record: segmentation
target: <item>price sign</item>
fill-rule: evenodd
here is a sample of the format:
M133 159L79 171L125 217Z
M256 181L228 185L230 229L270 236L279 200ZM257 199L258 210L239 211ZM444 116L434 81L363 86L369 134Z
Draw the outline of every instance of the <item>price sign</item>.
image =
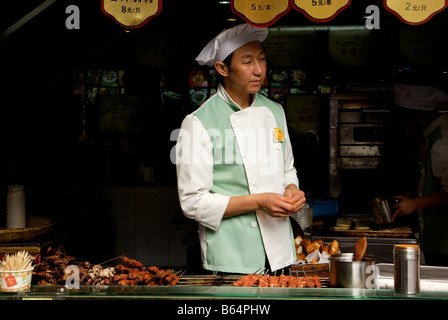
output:
M130 1L108 0L101 0L101 5L103 13L113 18L121 25L128 28L137 28L144 25L152 18L160 13L162 9L162 0L150 0Z
M436 14L442 11L446 8L448 4L448 0L409 0L405 1L401 0L384 0L384 5L386 9L395 15L401 20L406 23L412 25L417 25L422 24L428 21Z
M289 0L232 0L231 4L231 8L233 12L237 15L241 17L249 24L256 27L268 27L275 23L279 18L287 13L290 9Z
M300 11L306 15L310 20L317 22L327 22L331 20L336 17L339 13L345 9L351 4L351 0L291 0L293 6L296 10Z

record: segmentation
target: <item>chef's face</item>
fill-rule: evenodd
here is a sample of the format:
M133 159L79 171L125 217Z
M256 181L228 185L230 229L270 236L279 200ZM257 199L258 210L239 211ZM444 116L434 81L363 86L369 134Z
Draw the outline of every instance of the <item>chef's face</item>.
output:
M255 42L250 42L235 50L232 55L228 73L226 79L227 85L231 86L233 90L241 91L247 93L257 93L261 88L265 79L267 66L264 48L263 47L260 42L254 41Z

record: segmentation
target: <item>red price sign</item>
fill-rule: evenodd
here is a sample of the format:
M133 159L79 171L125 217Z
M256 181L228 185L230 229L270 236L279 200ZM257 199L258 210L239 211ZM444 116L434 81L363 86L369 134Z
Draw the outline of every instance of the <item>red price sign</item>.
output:
M436 14L444 10L448 5L448 0L405 0L407 1L399 0L384 0L384 5L386 9L395 15L401 20L406 23L412 25L417 25L422 24L428 21Z
M311 20L315 22L327 22L331 20L336 17L339 13L345 9L351 4L351 0L291 0L293 7L297 10L303 13Z
M130 28L137 28L146 24L150 19L159 14L162 10L162 0L147 0L119 2L115 0L101 0L101 5L103 13L113 18L121 25Z
M256 27L268 27L275 23L279 18L285 14L290 11L290 7L289 0L232 0L231 4L231 8L233 12L237 15L241 17L249 24Z

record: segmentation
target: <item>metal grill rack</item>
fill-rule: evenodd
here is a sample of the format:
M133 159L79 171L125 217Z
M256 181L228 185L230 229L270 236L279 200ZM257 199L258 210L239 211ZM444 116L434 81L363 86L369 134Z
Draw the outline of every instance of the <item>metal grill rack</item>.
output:
M233 283L238 280L243 276L241 275L222 275L215 274L211 275L183 275L180 280L177 286L233 286ZM319 276L321 283L322 288L329 287L329 280L328 276L324 277ZM292 270L290 275L300 277L314 275L310 273L305 275L300 273L302 271Z

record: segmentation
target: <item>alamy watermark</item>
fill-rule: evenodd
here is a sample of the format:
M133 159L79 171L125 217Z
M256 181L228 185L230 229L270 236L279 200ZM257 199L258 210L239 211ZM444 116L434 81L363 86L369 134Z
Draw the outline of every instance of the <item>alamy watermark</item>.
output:
M370 5L366 7L366 9L365 13L370 15L366 17L365 25L367 29L371 30L374 29L380 29L380 9L375 5Z
M369 275L366 277L366 281L365 285L367 289L379 289L379 267L375 265L368 265L366 268L366 275Z
M66 279L65 283L65 287L68 289L80 289L80 274L79 267L75 265L68 265L64 272L69 275Z
M80 11L78 6L74 5L70 5L66 7L66 9L65 13L70 15L66 18L65 24L67 29L71 30L74 29L80 29Z
M210 129L204 130L200 124L194 123L191 130L181 128L173 130L170 136L170 141L177 141L177 144L170 150L170 159L173 164L200 165L239 164L258 166L260 175L270 175L275 173L278 169L281 157L279 155L282 151L282 144L286 142L277 139L274 134L274 129L226 129L222 131L215 129Z

